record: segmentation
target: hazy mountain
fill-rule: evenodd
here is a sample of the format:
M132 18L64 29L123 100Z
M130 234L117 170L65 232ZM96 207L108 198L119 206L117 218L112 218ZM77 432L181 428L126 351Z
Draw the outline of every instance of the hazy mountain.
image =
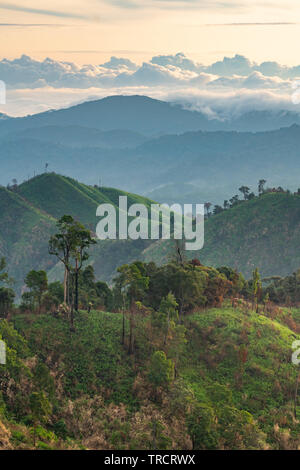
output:
M152 139L134 148L118 149L95 147L75 147L25 138L17 140L3 139L1 143L1 168L0 183L4 185L16 177L20 182L25 178L41 172L48 162L50 170L69 175L89 184L101 184L107 186L118 187L127 191L151 195L162 202L164 194L163 187L171 186L173 190L172 199L187 202L187 198L201 197L200 202L210 201L216 203L232 196L233 188L238 188L243 184L255 186L260 178L267 178L269 185L287 186L293 189L300 186L298 175L300 168L299 150L300 146L300 126L294 125L288 128L272 131L256 133L222 132L191 132L180 135L168 135ZM187 185L192 184L192 193ZM163 189L161 195L157 188Z
M230 121L208 120L204 114L184 109L180 106L141 96L115 96L81 104L65 109L46 112L23 118L9 118L0 120L0 157L1 165L0 184L5 185L16 178L20 182L42 172L47 164L50 171L68 175L86 183L116 187L132 192L148 195L162 202L206 202L220 203L232 196L233 189L243 184L256 186L258 179L265 178L270 185L283 185L293 189L299 187L298 174L300 167L299 153L300 143L300 128L296 123L289 127L283 127L299 120L299 115L288 112L251 112ZM236 129L267 129L282 125L279 130L255 132L245 132L229 131L230 126ZM213 130L219 128L226 130Z
M70 147L82 147L121 148L132 148L142 144L148 139L144 136L136 132L127 130L112 130L103 132L98 129L94 129L86 127L78 126L46 126L38 128L31 128L19 131L9 133L5 136L5 140L11 141L27 139L31 139L54 144L63 145Z
M49 111L25 117L5 120L1 122L0 136L10 132L15 132L26 129L38 128L48 126L77 126L106 131L118 129L124 129L140 133L148 136L169 133L173 134L202 130L210 131L223 130L258 131L277 129L281 127L287 127L295 123L300 124L299 114L287 111L252 111L238 117L229 117L225 119L210 119L202 112L185 109L182 105L161 101L144 96L123 96L119 95L87 102L65 109Z

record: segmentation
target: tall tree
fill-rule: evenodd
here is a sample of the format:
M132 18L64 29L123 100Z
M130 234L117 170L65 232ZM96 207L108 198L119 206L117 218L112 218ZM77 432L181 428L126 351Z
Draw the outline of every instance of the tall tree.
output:
M136 301L142 301L146 291L149 285L149 278L146 274L146 272L144 264L140 262L136 262L129 265L124 265L118 268L119 276L115 280L116 284L120 287L122 294L126 296L128 300L130 314L129 329L130 327L129 335L129 339L128 352L133 353L134 332L134 315L137 311L135 304ZM124 329L123 332L124 335Z
M241 186L239 189L239 190L243 195L245 200L248 199L250 190L250 188L246 186Z
M73 216L65 215L59 219L56 225L58 230L58 232L50 238L49 243L49 253L56 256L65 266L64 281L64 303L69 305L69 292L70 256L74 241L73 238L73 234L71 230L74 220L72 217Z
M82 267L84 262L88 260L89 257L88 250L90 246L96 243L92 238L89 230L85 228L81 223L75 222L72 228L73 238L73 242L71 250L70 263L70 268L75 277L75 311L78 311L78 281L79 273Z
M267 181L264 179L260 179L258 183L258 192L260 196L264 191L265 189L264 190L264 185L265 185Z
M258 305L259 297L261 293L261 289L262 287L260 275L258 269L257 267L253 273L252 284L253 306L253 309L256 303L256 311L258 311Z
M70 288L70 275L73 274L75 279L75 286L73 286L73 298L75 292L75 306L73 300L72 299L71 312L71 325L73 328L73 306L78 311L78 276L83 264L89 257L88 250L91 245L96 243L92 238L89 230L83 225L77 221L74 220L72 216L65 215L58 221L57 226L59 232L51 237L49 241L49 253L55 255L65 265L64 290L64 300L70 307L70 300L69 296Z

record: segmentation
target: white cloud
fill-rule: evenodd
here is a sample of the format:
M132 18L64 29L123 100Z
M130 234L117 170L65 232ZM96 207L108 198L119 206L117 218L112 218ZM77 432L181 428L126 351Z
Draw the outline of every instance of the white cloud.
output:
M164 55L154 56L151 60L150 62L161 66L167 66L171 65L183 70L193 71L194 72L200 71L204 68L202 66L189 59L182 53L178 53L174 55Z
M0 111L8 114L21 115L69 105L78 101L115 94L142 94L164 99L180 100L190 106L195 106L210 116L226 116L226 113L237 113L247 109L295 109L291 99L293 91L292 86L296 78L300 76L300 66L289 68L273 62L258 64L253 63L243 56L237 55L232 58L226 58L207 67L201 66L188 58L182 53L172 55L162 55L153 57L151 61L138 66L128 59L121 57L114 57L102 64L80 66L70 62L56 61L48 58L43 61L38 61L24 55L17 59L0 61L0 80L6 82L8 92L7 97L7 104L1 107Z

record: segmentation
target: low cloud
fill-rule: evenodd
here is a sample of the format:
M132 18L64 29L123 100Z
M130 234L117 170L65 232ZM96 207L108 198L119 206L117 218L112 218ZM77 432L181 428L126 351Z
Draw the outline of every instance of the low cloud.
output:
M162 99L177 100L190 107L200 109L209 116L219 116L221 120L228 113L237 113L252 109L291 109L295 111L295 106L292 102L293 85L300 76L300 67L287 67L274 62L255 63L243 56L226 57L222 60L208 66L197 63L182 53L172 55L157 55L148 62L138 65L126 58L114 56L103 64L79 66L71 62L58 61L48 58L42 61L35 60L25 55L13 60L4 59L0 61L0 79L6 83L8 92L7 104L1 107L1 112L16 115L22 115L70 105L75 102L98 98L114 94L142 94Z

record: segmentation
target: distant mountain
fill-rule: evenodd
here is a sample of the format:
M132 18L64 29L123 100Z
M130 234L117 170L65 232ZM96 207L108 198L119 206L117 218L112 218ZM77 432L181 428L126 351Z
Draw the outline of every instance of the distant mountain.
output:
M25 117L10 119L0 122L0 136L13 132L23 131L21 130L52 126L61 127L76 126L105 131L120 129L139 133L148 136L167 134L180 134L190 131L196 131L201 130L206 131L229 130L246 131L263 131L277 129L281 127L287 127L295 123L300 124L299 114L287 111L252 111L237 117L229 117L225 119L209 119L206 114L185 108L181 105L149 98L145 96L125 96L119 95L80 104L64 109L49 111Z
M26 117L13 119L8 122L4 123L0 126L0 134L8 132L23 130L29 128L38 128L46 126L81 126L107 131L118 129L128 130L148 135L155 135L163 133L181 133L190 130L198 130L208 125L206 116L201 113L185 110L181 106L149 98L145 96L113 96L99 100L87 102L65 109L49 111Z
M0 119L0 159L1 163L0 184L5 185L15 179L20 182L42 172L48 163L49 170L68 175L88 184L99 184L121 188L127 191L153 195L158 201L185 202L191 199L220 203L232 195L232 188L245 184L256 185L258 179L265 178L273 185L284 185L293 188L298 186L300 134L300 119L298 114L289 112L255 111L224 121L210 120L202 113L185 109L181 106L141 96L112 96L100 100L83 103L66 109L46 112L21 118ZM261 132L250 132L259 128Z
M187 202L188 198L202 197L198 202L210 201L217 204L232 196L233 188L238 188L243 184L250 185L254 188L260 178L267 179L270 186L281 185L295 190L300 184L298 176L300 169L299 149L300 145L300 126L295 125L274 131L254 133L226 132L222 131L212 132L190 132L179 135L168 135L150 139L134 148L75 147L33 139L24 136L22 139L4 138L1 142L1 163L0 184L5 185L14 178L21 181L43 171L47 162L51 171L69 175L88 184L99 184L100 179L102 185L120 188L127 191L151 196L164 202L165 188L172 188L172 200L179 202Z
M38 128L31 128L15 132L8 133L5 137L5 141L12 141L28 139L54 144L67 146L73 148L86 146L84 147L118 148L132 148L142 144L148 139L144 136L136 132L127 130L112 130L103 132L97 129L79 126L46 126Z

